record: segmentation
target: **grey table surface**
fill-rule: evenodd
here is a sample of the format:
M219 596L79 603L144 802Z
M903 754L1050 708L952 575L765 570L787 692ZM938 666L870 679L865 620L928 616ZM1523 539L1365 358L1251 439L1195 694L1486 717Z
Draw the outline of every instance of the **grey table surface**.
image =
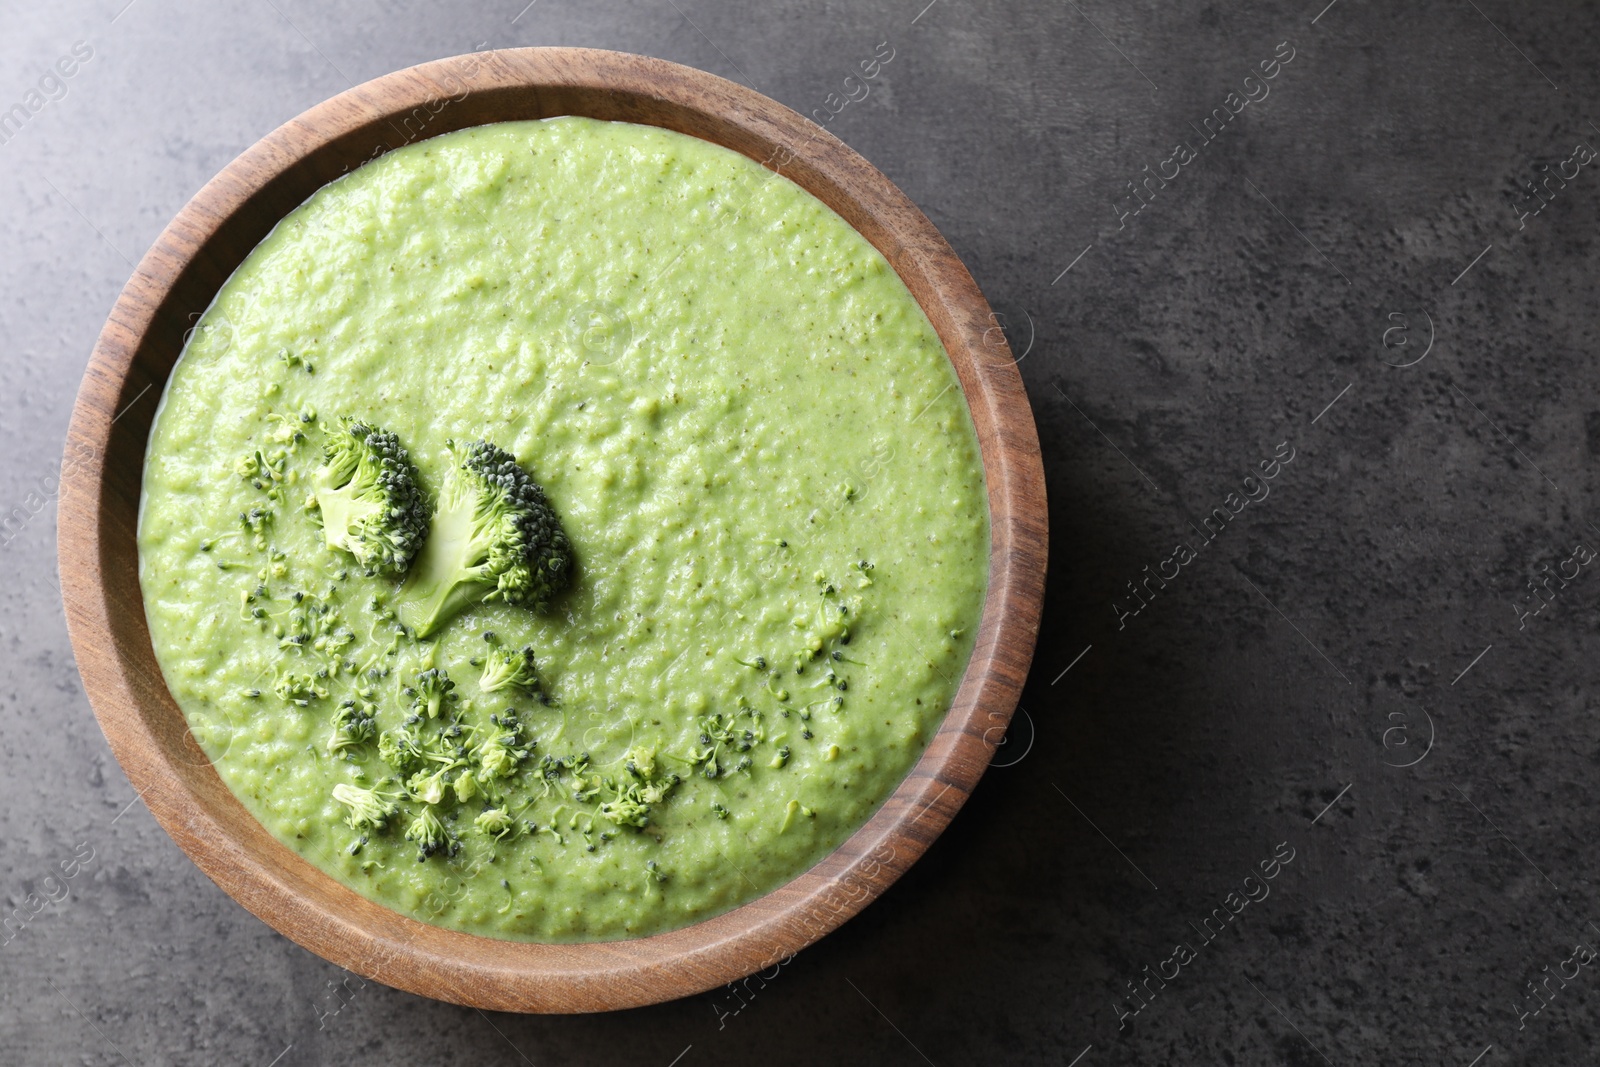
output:
M748 5L729 0L314 4L306 0L77 0L47 6L0 1L0 108L22 105L0 129L0 906L0 1062L8 1064L810 1064L1592 1064L1600 1012L1594 872L1600 729L1590 694L1600 673L1600 532L1589 512L1600 450L1593 245L1600 199L1596 6L1499 0L1206 2L896 0ZM649 53L735 78L809 114L883 41L895 58L828 127L884 170L942 229L988 294L1012 340L1038 421L1051 497L1052 560L1045 628L1012 738L949 833L888 895L763 984L604 1017L486 1015L362 983L268 929L210 883L159 829L111 756L80 687L59 604L52 497L65 428L90 346L133 264L183 202L235 155L286 119L352 84L423 60L485 47L572 43Z

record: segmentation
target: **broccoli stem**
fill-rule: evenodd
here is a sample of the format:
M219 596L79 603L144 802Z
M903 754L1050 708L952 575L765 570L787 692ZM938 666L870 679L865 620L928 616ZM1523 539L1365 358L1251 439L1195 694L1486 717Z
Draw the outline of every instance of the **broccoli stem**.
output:
M434 518L433 528L400 591L397 611L401 620L421 638L429 637L444 623L461 611L481 601L495 587L484 584L484 566L487 561L488 545L475 542L473 517L470 510L441 507Z
M355 480L346 478L343 485L336 484L338 475L322 469L313 476L312 483L323 524L325 542L330 548L349 549L349 531L362 521L381 515L384 506L382 502L362 495Z

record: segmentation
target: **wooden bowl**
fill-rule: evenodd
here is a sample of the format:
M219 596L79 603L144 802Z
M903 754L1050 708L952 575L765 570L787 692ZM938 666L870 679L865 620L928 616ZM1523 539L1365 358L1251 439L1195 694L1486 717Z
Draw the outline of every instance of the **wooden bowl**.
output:
M644 1005L700 992L776 965L854 915L909 868L967 799L1004 734L1029 668L1041 609L1048 542L1045 491L1036 432L1022 381L989 308L966 269L926 217L881 173L819 126L750 89L691 68L628 54L568 47L484 52L433 62L378 78L311 109L256 143L203 188L162 232L121 294L96 344L76 402L66 446L59 507L59 559L66 618L85 687L111 749L158 821L197 865L237 901L281 933L339 966L402 990L478 1008L523 1012L583 1012ZM146 444L158 397L194 323L232 272L277 222L324 184L377 155L411 141L479 124L568 114L660 126L729 147L793 179L856 227L897 270L934 325L958 373L980 439L992 524L989 587L976 647L950 710L919 762L872 818L827 858L791 882L735 910L672 932L626 941L562 945L504 942L425 924L368 900L317 869L270 835L230 793L192 736L156 664L141 598L135 533Z

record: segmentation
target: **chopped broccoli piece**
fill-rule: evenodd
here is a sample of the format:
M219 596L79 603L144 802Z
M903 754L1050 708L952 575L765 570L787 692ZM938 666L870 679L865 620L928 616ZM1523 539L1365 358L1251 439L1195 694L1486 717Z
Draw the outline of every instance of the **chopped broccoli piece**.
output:
M598 814L617 825L641 829L649 824L652 808L664 800L681 779L676 773L658 776L654 750L637 745L625 755L625 768L635 780L621 785L608 778L602 780L601 785L610 794L598 807Z
M484 741L475 752L479 767L479 777L485 781L508 777L515 772L520 763L530 755L534 744L531 740L524 745L521 739L520 724L514 715L507 714L498 718L491 717L491 721L499 727L499 731Z
M477 831L498 841L515 836L522 830L523 824L516 822L508 812L500 808L488 808L474 818L473 825Z
M509 687L531 696L542 696L542 686L537 671L534 649L530 644L518 650L495 647L486 658L480 682L480 689L485 692L495 692Z
M407 730L391 730L380 733L378 740L378 749L380 757L398 773L403 776L413 773L424 764L427 758L422 742L415 734Z
M413 709L419 715L425 713L429 719L437 718L441 710L448 704L456 702L455 685L444 671L438 668L430 668L418 673L415 687L408 687L407 693L413 697Z
M758 713L754 708L743 707L731 714L715 713L699 718L699 748L691 752L690 761L700 766L702 775L710 779L715 779L737 771L742 772L749 769L752 761L748 756L742 757L729 767L730 752L746 753L765 739L765 732L759 721Z
M797 813L807 818L814 818L816 814L814 810L802 804L796 799L791 799L786 806L784 819L779 829L779 833L786 832Z
M313 476L314 499L321 513L325 540L329 547L348 551L371 574L399 575L407 569L427 536L428 509L408 454L395 434L347 417L340 420L340 428L326 437L323 464Z
M598 772L591 774L589 765L590 753L584 752L574 756L566 757L562 762L571 773L570 793L573 800L579 803L586 803L599 793L605 783L603 778Z
M309 375L314 373L314 365L300 355L285 348L277 357L287 368L303 367Z
M502 737L494 737L484 742L477 752L481 774L487 780L508 777L515 771L520 758L518 753L504 744Z
M618 825L642 828L649 824L650 805L644 802L640 796L640 787L636 782L624 788L616 796L600 805L598 811L601 816Z
M641 779L648 780L654 778L656 769L655 749L642 746L636 746L625 752L624 761L625 769L631 774Z
M328 692L315 676L308 674L299 674L292 672L286 672L277 679L274 688L275 693L282 699L303 708L308 706L313 699L327 698Z
M541 611L570 581L573 565L570 543L543 491L508 452L481 439L465 445L450 444L451 457L430 534L399 595L400 619L420 637L427 637L457 613L481 601L496 600Z
M427 805L435 805L443 802L448 783L446 779L447 769L430 770L419 771L411 777L406 784L411 799Z
M376 831L384 829L388 819L395 814L395 807L384 794L372 789L366 789L345 783L338 783L332 789L332 797L348 809L347 822L350 827L358 831Z
M267 494L269 499L281 501L283 496L279 485L287 479L287 451L275 448L272 458L267 456L258 448L236 462L234 470L239 476Z
M332 720L333 731L328 740L327 747L330 755L338 756L372 739L376 733L374 717L375 707L365 701L359 702L347 697L335 711Z
M378 738L378 754L407 784L407 790L413 797L429 804L443 801L446 786L453 782L449 775L468 766L467 751L470 730L454 722L441 728L430 729L419 714L401 728L385 731Z
M430 806L425 806L409 825L405 834L405 840L416 844L419 850L418 860L421 861L439 852L446 852L453 855L458 846L453 845L445 828Z
M239 522L242 530L250 534L256 550L267 550L267 535L274 521L275 513L271 510L257 506L239 514Z
M598 806L598 814L617 825L641 829L649 824L652 808L663 801L681 779L674 774L661 779L644 782L632 782L620 787L606 779L605 785L613 790L613 795Z

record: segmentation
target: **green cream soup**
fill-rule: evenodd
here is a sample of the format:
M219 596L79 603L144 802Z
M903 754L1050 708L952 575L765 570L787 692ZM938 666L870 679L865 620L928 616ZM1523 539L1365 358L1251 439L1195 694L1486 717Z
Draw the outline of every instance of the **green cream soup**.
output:
M149 443L139 535L142 586L152 637L168 686L223 780L273 835L362 895L427 922L499 938L555 942L638 937L683 926L741 904L804 872L864 822L911 768L946 712L967 662L986 587L989 523L978 446L961 391L935 331L882 255L816 198L745 157L699 140L650 127L567 118L476 127L394 151L324 188L280 224L235 273L200 322L170 380ZM429 496L438 492L454 439L495 441L543 486L571 541L572 584L541 612L490 601L467 609L423 642L395 620L396 577L371 576L323 538L311 481L342 415L398 433ZM443 795L408 781L379 753L383 734L459 727L456 765L443 764ZM544 695L481 688L487 630L500 647L534 649ZM438 718L415 722L417 673L434 667L456 683ZM390 812L383 826L357 829L338 786L374 790ZM518 723L509 772L490 776L474 760L510 718ZM405 834L426 810L444 827L449 847L423 857ZM346 700L373 720L363 740L333 744Z

